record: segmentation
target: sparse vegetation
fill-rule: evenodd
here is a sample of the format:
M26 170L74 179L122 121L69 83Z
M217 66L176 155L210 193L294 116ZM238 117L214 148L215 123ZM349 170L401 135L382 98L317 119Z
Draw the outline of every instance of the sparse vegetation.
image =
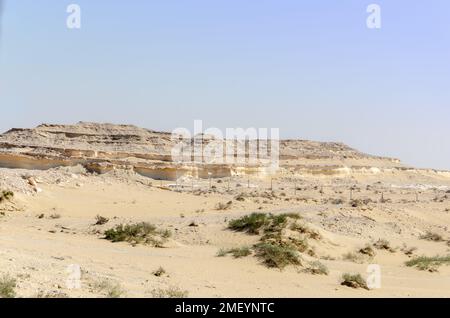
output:
M309 237L316 239L320 238L319 232L310 230L305 224L297 224L297 220L301 218L299 214L295 213L286 213L277 215L261 213L254 213L229 222L228 227L236 231L242 231L251 234L259 234L263 233L259 243L255 244L253 247L256 257L262 260L262 263L269 267L282 269L289 265L301 265L301 260L300 253L306 253L311 256L315 255L314 251L309 245L307 239ZM251 252L249 248L245 250L236 250L232 251L238 258L242 254L246 256ZM217 256L224 256L232 252L225 250L220 250ZM297 233L289 232L285 233L284 229L289 229Z
M40 298L59 299L68 298L70 297L66 294L62 292L56 291L49 291L45 292L43 291L39 291L35 298Z
M308 273L315 275L328 275L329 273L328 267L319 261L314 261L310 263L309 263L307 268L304 270Z
M248 256L252 254L252 252L250 248L248 247L239 247L241 248L224 249L220 249L218 253L217 254L218 257L223 257L229 254L230 254L235 258L240 258Z
M350 261L356 263L361 263L363 260L363 258L361 254L354 253L350 252L347 253L343 255L343 260Z
M114 282L108 279L104 279L99 282L96 283L94 287L99 291L103 292L105 293L107 298L119 298L124 295L125 291L123 290L121 286L118 282Z
M301 265L301 259L299 254L296 249L290 246L282 246L274 244L268 243L258 243L255 247L257 257L261 259L268 267L273 267L283 269L288 265Z
M16 287L16 280L8 275L3 275L0 279L0 298L14 298L16 295L15 289Z
M109 219L100 215L97 215L96 217L96 221L95 225L103 225L109 222Z
M122 224L118 225L114 228L105 231L105 239L109 240L113 242L128 242L132 244L136 244L140 243L153 245L155 247L162 247L163 245L171 235L170 231L166 230L160 230L150 223L142 222L143 223L129 224Z
M188 296L188 292L180 289L181 288L175 287L170 287L166 289L154 289L152 292L152 296L155 298L187 298Z
M440 242L444 241L444 239L440 234L429 231L424 234L420 236L420 239L436 242Z
M396 251L395 248L394 248L390 246L390 242L385 239L379 239L378 241L373 244L373 246L377 249L382 250L386 250L392 253L393 253Z
M404 254L408 256L412 256L417 249L417 247L408 247L405 245L404 245L401 250Z
M57 219L61 218L61 215L56 213L52 214L49 216L51 219Z
M228 201L227 203L218 202L220 203L216 204L215 209L218 210L226 210L230 209L232 205L232 201Z
M416 257L406 262L405 265L409 267L416 267L420 270L437 271L437 268L442 265L450 265L450 255L446 256L438 256L430 257L422 256Z
M341 280L341 285L357 289L360 288L364 288L362 289L370 290L369 289L366 282L360 274L354 274L344 273Z
M166 270L162 267L160 266L158 269L153 272L153 275L157 277L160 277L166 274Z
M259 230L264 226L268 225L270 221L268 215L264 213L253 213L250 215L248 215L241 218L230 221L228 227L233 230L238 231L246 232L252 234L259 234Z
M14 193L12 191L6 190L4 190L0 192L0 203L3 203L5 201L9 201L14 197Z

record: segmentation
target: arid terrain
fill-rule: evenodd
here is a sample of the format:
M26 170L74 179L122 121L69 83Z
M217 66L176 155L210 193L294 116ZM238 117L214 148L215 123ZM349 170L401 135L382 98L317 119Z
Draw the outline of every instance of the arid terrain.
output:
M343 144L290 140L280 141L280 169L270 174L264 166L228 165L179 165L170 160L170 150L173 145L169 134L123 125L81 123L72 126L42 125L34 129L14 129L0 136L0 296L31 297L450 297L450 172L404 166L399 160L363 154ZM381 288L366 288L369 264L378 264L381 270Z

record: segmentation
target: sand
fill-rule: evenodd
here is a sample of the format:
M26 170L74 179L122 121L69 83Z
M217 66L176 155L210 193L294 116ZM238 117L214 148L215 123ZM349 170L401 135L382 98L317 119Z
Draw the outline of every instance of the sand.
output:
M16 187L14 199L0 206L0 266L0 275L8 274L16 280L17 297L106 297L115 295L111 290L119 290L116 294L121 297L154 297L158 290L177 289L189 297L450 297L450 267L441 265L436 273L405 266L406 261L417 255L450 255L450 248L447 242L431 242L419 238L427 231L437 232L449 241L450 202L446 195L450 181L443 178L407 175L342 177L301 177L296 182L281 178L275 180L273 190L278 199L268 200L259 196L270 191L270 178L251 178L249 188L247 178L233 177L228 190L228 180L212 180L215 189L210 189L208 180L194 180L194 194L191 180L182 180L183 189L174 187L173 183L114 174L92 175L83 172L39 171L26 171L36 178L40 193L29 191L19 177L24 171L1 169L3 188L10 183ZM227 227L228 221L256 211L278 214L286 212L298 212L308 225L321 233L321 240L313 243L316 253L315 257L304 255L305 264L311 261L318 260L329 268L329 275L313 275L305 272L305 266L288 266L282 270L267 267L253 255L237 259L230 256L217 257L219 249L254 245L258 240L257 236L231 231ZM119 223L149 222L160 228L169 229L173 234L163 249L142 244L134 245L125 242L113 243L104 238L104 231ZM342 273L359 273L366 278L368 264L378 264L381 269L381 288L368 290L351 288L339 285ZM380 239L386 239L397 251L376 250L376 257L358 263L343 259L344 253L353 252ZM73 274L67 269L74 264L81 267L80 288L74 288L66 282ZM370 198L373 202L355 208L351 206L349 184L359 187L351 194L353 198ZM105 225L95 225L97 214L110 219ZM228 210L216 210L217 204L233 201ZM404 255L404 246L417 248L412 256ZM254 193L237 202L236 196L241 193ZM154 272L162 266L166 273L155 277ZM329 202L331 198L342 198L344 203ZM415 201L417 188L421 188L418 202ZM380 202L381 191L386 202Z

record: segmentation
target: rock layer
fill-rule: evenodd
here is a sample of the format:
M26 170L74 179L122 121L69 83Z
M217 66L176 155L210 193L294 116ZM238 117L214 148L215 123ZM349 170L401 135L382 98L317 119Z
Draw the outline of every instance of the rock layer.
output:
M340 173L339 169L349 167L364 168L397 168L401 166L398 160L364 154L341 143L327 142L317 142L302 140L280 140L280 169L275 171L264 163L252 164L248 163L218 164L186 163L180 164L173 161L171 151L178 141L172 139L171 133L149 130L130 125L101 124L81 122L75 125L54 125L44 124L32 129L12 129L0 136L0 167L42 170L62 166L84 165L88 170L100 173L123 167L132 168L138 173L156 179L175 179L183 175L190 175L201 178L216 177L224 177L237 174L255 174L264 175L286 171L323 174ZM214 139L210 137L205 137L203 147Z

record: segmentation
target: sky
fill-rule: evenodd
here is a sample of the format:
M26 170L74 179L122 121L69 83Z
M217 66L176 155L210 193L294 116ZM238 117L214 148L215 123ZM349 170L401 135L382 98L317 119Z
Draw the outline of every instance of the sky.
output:
M407 164L425 168L450 169L450 2L446 0L368 0L325 0L319 1L277 0L3 0L3 11L0 15L0 130L5 131L13 127L32 127L42 123L73 123L87 121L135 124L149 129L170 131L180 126L193 130L194 120L202 120L205 127L279 128L281 137L343 142L363 152L398 158ZM381 9L381 29L369 29L366 24L368 4L377 3ZM67 6L74 3L81 7L81 29L67 29Z

